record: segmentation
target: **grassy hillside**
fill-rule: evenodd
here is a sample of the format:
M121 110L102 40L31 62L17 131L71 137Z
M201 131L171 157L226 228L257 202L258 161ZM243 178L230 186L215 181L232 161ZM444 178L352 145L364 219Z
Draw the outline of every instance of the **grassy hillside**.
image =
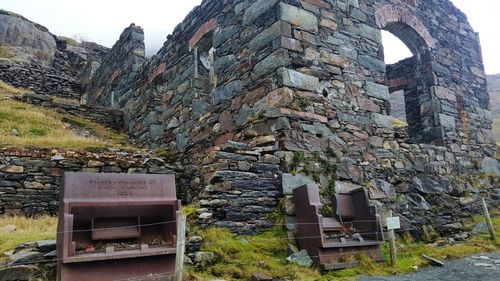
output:
M13 96L21 94L25 92L24 90L15 88L0 81L0 147L31 148L49 148L72 149L81 149L93 147L121 146L126 143L126 138L124 134L115 132L104 127L84 119L70 115L56 113L52 110L22 103L12 99Z

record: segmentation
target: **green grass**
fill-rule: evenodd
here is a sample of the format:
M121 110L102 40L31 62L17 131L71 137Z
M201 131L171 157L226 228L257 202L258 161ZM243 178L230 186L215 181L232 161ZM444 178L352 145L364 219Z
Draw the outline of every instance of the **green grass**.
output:
M21 94L26 91L18 89L1 82L0 85L0 145L4 147L25 148L41 148L80 149L115 146L120 147L126 146L126 135L120 132L116 132L86 119L67 114L61 114L46 108L25 104L12 99L13 96ZM87 137L79 136L73 132L68 124L91 132L94 137ZM15 129L18 135L10 133Z
M226 230L218 228L212 228L198 232L204 239L203 251L212 252L216 254L217 260L216 264L204 264L197 267L189 267L188 272L190 277L196 280L212 280L215 278L221 278L227 280L249 280L252 274L259 273L263 273L276 278L282 278L290 280L318 280L321 276L319 272L309 269L286 263L288 241L282 230L277 229L255 236L238 236L233 234Z
M4 253L15 249L20 244L33 241L42 240L51 240L56 238L57 218L45 216L36 218L17 217L6 217L0 218L0 228L7 225L14 225L18 228L15 232L7 234L0 234L0 261L6 261L7 257Z
M490 241L488 235L477 235L464 242L441 247L414 241L407 237L402 241L398 241L398 263L393 267L386 262L376 262L365 256L358 256L361 264L357 267L343 270L335 271L322 275L316 269L303 268L290 264L286 260L287 255L286 250L288 242L283 231L276 229L257 236L239 236L232 234L226 230L214 228L198 232L204 239L203 251L214 252L217 258L217 262L213 264L205 264L198 267L188 267L189 275L196 280L210 280L218 278L229 280L248 280L252 273L264 273L275 278L282 278L286 280L318 280L322 281L333 280L352 281L362 275L381 276L410 273L414 272L428 265L428 261L422 259L421 255L425 254L440 259L454 259L486 252L500 251L500 240ZM500 239L500 212L496 211L492 215L497 235ZM484 220L480 215L469 221L465 226L471 229L478 223ZM382 250L385 261L389 260L389 247L385 244Z
M440 259L454 259L486 252L500 251L500 211L492 211L492 217L497 235L497 241L491 241L487 234L475 236L464 242L442 247L438 247L420 242L416 242L409 238L397 242L398 250L398 262L396 266L391 266L385 262L379 263L362 256L360 266L354 268L331 272L321 276L319 271L290 264L286 261L288 241L284 232L278 228L256 236L241 236L233 234L224 229L216 228L201 230L191 226L192 232L201 235L204 239L202 250L215 253L216 257L216 262L212 264L204 264L197 266L188 266L186 270L191 280L211 280L219 278L227 280L248 280L252 274L261 273L277 278L306 281L318 280L322 281L333 280L348 281L355 280L362 275L384 276L398 274L411 273L428 265L427 261L421 258L421 253ZM17 231L9 234L0 234L0 261L4 261L8 258L1 253L13 250L19 244L38 240L55 239L57 218L51 217L28 218L22 217L5 217L0 219L0 227L11 224L17 226ZM483 221L482 216L477 216L465 223L466 228L472 229L476 224ZM383 248L383 255L387 261L389 250L386 244ZM188 207L185 211L191 216L193 207Z
M403 242L398 243L398 266L390 266L385 263L376 263L366 257L361 257L361 265L355 268L332 272L322 276L317 270L299 267L286 262L286 250L288 242L283 231L276 229L257 236L238 236L219 228L198 231L204 238L204 251L214 252L217 257L217 264L206 264L199 267L188 267L188 274L197 280L209 280L215 278L224 278L228 280L247 280L254 273L263 273L276 278L285 278L289 280L355 280L361 275L373 275L382 276L414 272L418 268L426 266L427 262L421 258L419 254L424 254L441 259L453 259L475 254L500 250L498 240L494 242L490 241L486 235L476 236L464 243L442 247L435 247L421 243L417 243L409 239ZM25 242L48 239L55 239L57 219L53 217L41 217L36 219L20 217L6 217L0 219L0 227L11 224L16 225L18 229L13 233L0 235L0 254L12 250L18 245ZM500 233L500 217L498 212L493 212L495 229ZM482 217L476 217L468 223L470 227L482 221ZM383 249L384 256L388 259L388 249L385 245ZM6 256L2 256L0 260L6 260Z
M0 80L0 98L10 98L14 96L23 94L27 92L29 90L27 90L20 88L15 87Z

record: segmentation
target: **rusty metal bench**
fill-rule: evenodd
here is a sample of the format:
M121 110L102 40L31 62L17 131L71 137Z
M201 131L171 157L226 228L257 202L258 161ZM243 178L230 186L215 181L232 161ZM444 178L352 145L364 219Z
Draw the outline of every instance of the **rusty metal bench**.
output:
M322 204L320 200L319 189L317 185L308 185L296 188L293 192L298 224L298 231L296 237L299 247L308 251L316 266L323 270L332 270L350 267L357 265L360 255L366 255L377 260L381 259L380 246L383 242L383 234L375 207L370 205L366 191L362 187L348 192L337 193L333 199L334 210L335 215L331 217L322 217L321 212Z
M60 197L60 208L57 240L58 254L58 280L65 281L115 280L124 279L131 280L149 275L162 276L158 280L170 280L175 274L177 219L181 210L181 205L176 196L174 175L93 174L87 173L65 173L63 180L63 186Z

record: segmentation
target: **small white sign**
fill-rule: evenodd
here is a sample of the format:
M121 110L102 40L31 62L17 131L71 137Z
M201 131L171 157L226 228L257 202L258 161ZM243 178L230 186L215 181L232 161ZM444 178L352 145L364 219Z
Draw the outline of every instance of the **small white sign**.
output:
M398 217L388 217L387 220L387 229L390 230L400 229L401 227L400 222L400 218Z

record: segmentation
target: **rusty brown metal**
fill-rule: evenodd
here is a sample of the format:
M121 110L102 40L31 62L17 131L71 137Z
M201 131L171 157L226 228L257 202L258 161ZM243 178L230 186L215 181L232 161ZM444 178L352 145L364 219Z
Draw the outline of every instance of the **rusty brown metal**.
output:
M106 174L78 173L65 173L63 177L63 187L61 191L57 241L58 261L58 280L63 281L160 280L170 280L175 274L177 216L181 210L181 204L176 197L175 180L173 175Z
M359 255L367 255L377 260L381 259L380 246L383 242L383 233L375 207L370 205L366 192L363 187L349 192L337 193L333 199L333 204L335 211L335 215L331 217L322 217L321 212L323 205L320 200L319 189L317 185L312 184L296 188L293 192L298 224L298 229L296 237L299 247L308 251L316 266L323 270L335 270L354 266L358 264Z

